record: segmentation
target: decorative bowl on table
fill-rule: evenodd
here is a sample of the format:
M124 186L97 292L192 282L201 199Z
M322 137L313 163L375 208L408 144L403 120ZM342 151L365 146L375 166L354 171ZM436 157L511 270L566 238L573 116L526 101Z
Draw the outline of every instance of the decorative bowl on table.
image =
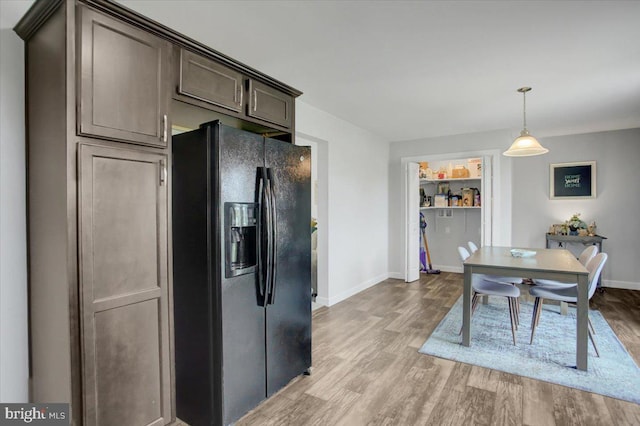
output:
M532 257L536 255L536 251L520 249L511 249L510 252L512 256L517 258L526 257Z

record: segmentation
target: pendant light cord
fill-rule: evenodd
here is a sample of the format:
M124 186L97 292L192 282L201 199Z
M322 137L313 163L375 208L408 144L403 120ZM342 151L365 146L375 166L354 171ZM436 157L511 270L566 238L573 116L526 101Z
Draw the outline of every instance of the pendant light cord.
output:
M526 117L526 91L523 91L523 126L524 130L527 130Z

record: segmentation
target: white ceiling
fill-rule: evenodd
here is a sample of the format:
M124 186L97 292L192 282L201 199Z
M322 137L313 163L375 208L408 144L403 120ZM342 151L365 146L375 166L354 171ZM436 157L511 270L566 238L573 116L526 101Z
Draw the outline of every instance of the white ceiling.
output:
M527 97L527 125L534 136L544 136L640 127L640 1L224 1L125 0L120 3L267 74L303 91L302 101L375 133L390 141L504 129L518 133L522 124L522 97L515 89L526 85L534 88Z

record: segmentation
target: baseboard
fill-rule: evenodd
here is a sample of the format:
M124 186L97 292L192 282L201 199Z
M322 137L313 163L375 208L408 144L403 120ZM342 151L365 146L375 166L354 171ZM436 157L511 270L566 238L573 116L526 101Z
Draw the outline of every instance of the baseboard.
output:
M317 296L316 299L315 303L319 305L328 306L329 300L328 298L324 298L324 297Z
M438 269L443 272L463 273L463 268L458 266L438 265L432 265L434 269ZM389 272L388 278L404 280L405 276L404 273L398 272Z
M610 280L603 280L602 282L602 286L604 287L624 289L635 290L640 290L640 283L636 282L630 282Z
M434 265L434 269L438 269L444 272L459 273L463 273L463 267L459 266L441 265Z
M335 296L328 298L326 306L331 306L340 302L352 296L389 278L389 274L385 273L373 278L366 281L355 287L353 287ZM317 303L323 303L319 299L321 299L317 297Z

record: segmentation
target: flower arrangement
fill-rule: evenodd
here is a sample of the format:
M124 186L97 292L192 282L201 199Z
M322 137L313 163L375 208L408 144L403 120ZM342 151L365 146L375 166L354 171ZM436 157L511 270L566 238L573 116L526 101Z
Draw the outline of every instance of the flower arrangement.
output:
M566 223L570 230L573 235L577 235L579 229L587 229L587 225L586 222L582 221L580 218L580 213L575 213Z

